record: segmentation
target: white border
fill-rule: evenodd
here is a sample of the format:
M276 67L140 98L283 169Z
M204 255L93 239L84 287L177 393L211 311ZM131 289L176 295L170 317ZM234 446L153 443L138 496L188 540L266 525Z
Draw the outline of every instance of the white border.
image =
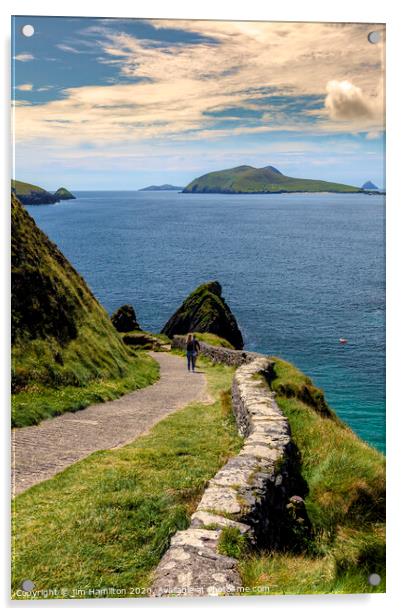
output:
M400 535L401 490L398 481L398 467L401 462L398 436L402 434L401 410L398 406L400 373L401 328L397 326L401 319L401 276L400 272L401 218L402 204L398 198L402 187L401 149L402 145L400 75L401 42L402 38L399 3L394 0L382 0L375 3L361 0L338 0L332 3L314 0L288 0L284 2L266 2L251 0L236 5L233 0L205 0L201 3L192 3L182 0L148 0L144 3L122 0L113 2L72 0L55 2L48 0L4 0L1 8L2 12L0 23L3 49L2 76L4 113L1 122L4 161L1 167L3 198L0 210L1 258L1 372L3 455L2 492L1 535L4 539L9 535L8 454L8 384L9 364L7 343L9 327L9 216L8 212L10 167L9 137L10 123L8 110L10 53L10 14L44 15L220 19L252 19L284 21L326 21L387 23L387 366L387 455L388 465L387 484L388 494L387 553L387 595L356 595L228 598L193 600L127 600L55 601L22 603L9 601L9 544L4 540L0 574L2 602L5 608L21 612L27 609L73 609L77 613L95 609L111 612L118 608L135 609L137 613L154 613L162 609L165 613L190 609L196 614L206 611L240 613L251 608L257 615L275 610L282 615L291 614L330 614L343 610L367 616L390 610L397 605L400 564L398 550Z

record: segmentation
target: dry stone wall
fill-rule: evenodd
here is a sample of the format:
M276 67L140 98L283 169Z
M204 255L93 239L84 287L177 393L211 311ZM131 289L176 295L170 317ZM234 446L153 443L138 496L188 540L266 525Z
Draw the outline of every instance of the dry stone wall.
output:
M286 516L286 506L289 501L292 482L289 473L289 463L291 448L289 424L279 408L263 376L271 372L273 364L266 356L213 347L218 352L213 357L228 358L231 365L238 353L246 356L234 376L232 388L232 404L239 431L245 437L243 446L238 455L230 459L209 482L187 530L176 532L167 551L155 571L152 589L153 596L185 595L194 596L237 593L242 586L235 559L220 553L219 540L227 527L234 527L252 543L273 547L280 543L281 522ZM207 355L208 345L201 346L203 354Z
M200 345L200 353L215 363L222 363L237 367L245 363L247 363L258 357L265 357L258 353L250 352L246 351L229 349L224 347L219 347L207 344L201 341L198 341ZM171 347L183 350L186 350L186 340L184 336L175 335L172 340Z

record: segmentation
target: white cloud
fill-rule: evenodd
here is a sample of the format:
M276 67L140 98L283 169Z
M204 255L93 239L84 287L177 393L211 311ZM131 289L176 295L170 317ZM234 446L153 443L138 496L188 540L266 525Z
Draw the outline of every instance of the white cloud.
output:
M22 91L32 91L33 89L33 85L28 83L24 84L23 84L16 86L15 85L15 89Z
M70 88L64 91L64 98L35 105L19 105L16 114L17 138L26 141L53 140L61 145L84 142L101 145L126 142L132 144L156 139L167 140L221 139L231 135L284 130L318 133L373 131L382 129L382 114L378 102L381 98L377 84L381 82L383 63L381 44L371 46L367 40L367 27L360 24L336 25L332 24L186 21L151 21L153 26L195 32L205 37L205 41L192 44L186 43L159 44L107 28L91 28L91 35L97 48L101 50L101 62L113 65L125 80L118 83ZM332 87L327 93L327 105L319 110L302 108L288 116L264 98L271 92L296 101L309 96L325 97L327 83L350 83L351 95ZM217 120L207 112L239 107L265 112L263 118L255 123L240 122L236 128L215 125ZM64 45L65 50L74 53L74 48Z
M31 61L35 59L33 55L29 53L21 53L14 56L15 61L16 60L22 62L26 62Z
M56 47L63 51L67 52L68 53L79 54L84 53L68 45L62 44L57 44Z
M338 120L349 120L367 118L372 118L374 115L374 109L372 101L365 97L361 89L350 82L346 80L342 81L332 80L326 84L327 95L325 101L325 106L331 119Z

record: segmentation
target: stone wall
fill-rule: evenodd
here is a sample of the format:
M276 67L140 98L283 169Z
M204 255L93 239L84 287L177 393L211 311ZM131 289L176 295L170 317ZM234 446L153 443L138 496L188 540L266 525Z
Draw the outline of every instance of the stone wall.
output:
M207 344L201 341L198 341L200 345L200 353L211 360L215 363L223 363L237 367L245 363L252 361L258 357L265 357L258 353L250 352L246 351L229 349L224 347L219 347ZM171 347L180 349L186 351L186 340L185 336L175 335L172 340Z
M263 376L272 370L272 363L267 357L219 348L215 357L228 358L231 364L240 352L246 362L238 368L233 379L232 392L233 411L235 415L239 431L245 438L243 446L238 455L230 459L209 482L187 530L176 532L167 551L155 571L152 589L153 596L181 595L194 596L235 593L242 584L235 559L219 553L219 540L226 527L234 527L252 543L268 547L278 546L281 542L281 526L287 515L287 505L293 488L289 470L292 449L288 422L281 412ZM203 352L208 345L203 345Z

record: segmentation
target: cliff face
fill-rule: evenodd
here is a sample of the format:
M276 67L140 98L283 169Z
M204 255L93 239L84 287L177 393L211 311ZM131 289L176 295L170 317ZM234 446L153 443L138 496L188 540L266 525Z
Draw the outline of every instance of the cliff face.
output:
M12 322L13 390L18 391L39 383L49 386L59 386L65 384L82 385L93 378L104 376L122 375L129 360L129 356L107 314L94 297L83 279L59 250L37 226L16 197L12 194Z
M171 338L177 334L186 334L189 332L206 332L211 333L226 339L237 349L243 349L243 339L235 318L221 294L222 290L221 285L216 280L202 285L192 292L164 326L161 333L165 334Z

